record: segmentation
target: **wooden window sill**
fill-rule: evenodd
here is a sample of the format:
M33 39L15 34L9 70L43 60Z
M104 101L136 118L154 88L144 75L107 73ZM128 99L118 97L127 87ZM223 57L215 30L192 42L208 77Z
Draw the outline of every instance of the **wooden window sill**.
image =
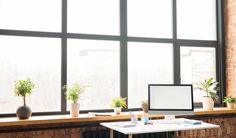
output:
M130 119L130 116L128 112L124 112L120 115L104 116L95 116L87 114L80 114L79 117L70 117L70 115L63 115L43 116L33 116L26 120L19 120L19 119L15 117L7 118L0 118L0 127L12 126L31 125L36 125L51 124L70 123L89 123L96 122L109 121L126 120ZM203 111L203 109L196 109L194 112L194 116L203 115L217 115L232 114L236 113L236 109L228 110L230 109L224 108L214 108L214 110L212 111ZM163 117L160 115L153 115L150 117L155 118ZM143 113L139 111L140 112L135 112L135 114L140 116Z

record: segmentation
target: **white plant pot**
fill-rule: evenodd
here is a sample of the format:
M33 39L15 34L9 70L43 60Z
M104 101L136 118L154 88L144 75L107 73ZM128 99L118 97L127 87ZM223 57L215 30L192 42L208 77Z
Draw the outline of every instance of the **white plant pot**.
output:
M114 110L115 115L116 114L120 114L122 109L122 107L115 107Z
M71 117L78 117L79 111L79 103L71 103L70 109L70 113Z
M203 97L202 98L203 109L205 110L213 110L214 106L214 102L212 98L208 96L205 96Z
M234 109L234 103L227 103L227 108L230 109Z

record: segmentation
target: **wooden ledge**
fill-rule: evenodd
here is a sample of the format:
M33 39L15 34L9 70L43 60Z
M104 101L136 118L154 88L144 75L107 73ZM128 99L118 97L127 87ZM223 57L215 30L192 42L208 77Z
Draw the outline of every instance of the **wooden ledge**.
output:
M96 116L88 114L80 114L79 117L70 117L70 115L63 115L43 116L34 116L29 119L25 120L19 120L19 119L15 117L7 118L0 118L0 127L13 126L19 126L36 125L51 124L70 123L87 123L107 121L127 120L130 119L130 116L128 112L124 112L120 115L104 116ZM214 108L214 110L212 111L205 111L202 109L197 109L194 111L194 115L217 115L228 114L232 114L236 113L236 109L228 110L230 109L224 108ZM142 114L142 112L138 111L134 113L140 117ZM157 115L153 115L150 117L157 118L161 117L163 116Z
M214 108L214 110L210 111L205 111L202 109L195 109L194 111L194 115L214 115L229 114L235 114L236 113L236 109L229 109L225 107L222 107L218 108Z

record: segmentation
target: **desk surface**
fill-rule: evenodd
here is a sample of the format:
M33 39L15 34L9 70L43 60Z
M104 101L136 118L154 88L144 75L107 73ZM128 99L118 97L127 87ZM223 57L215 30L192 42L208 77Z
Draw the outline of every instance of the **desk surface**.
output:
M152 125L147 125L141 124L143 123L139 121L137 125L135 126L129 126L125 127L119 126L118 127L119 123L128 123L131 121L118 122L100 123L101 125L113 130L114 130L127 135L132 134L140 134L147 133L164 132L178 131L185 130L202 129L219 128L219 126L217 125L206 123L202 122L201 124L197 125L193 125L184 123L168 124L161 124L156 121L157 120L153 120L152 119L153 123Z

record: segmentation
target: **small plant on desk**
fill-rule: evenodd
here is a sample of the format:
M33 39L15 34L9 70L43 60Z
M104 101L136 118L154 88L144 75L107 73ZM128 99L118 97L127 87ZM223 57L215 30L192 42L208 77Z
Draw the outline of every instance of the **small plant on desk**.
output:
M128 98L124 97L126 98L118 97L120 98L116 98L112 100L112 107L114 107L114 110L115 114L120 114L121 112L122 107L125 108L126 108L127 104L126 106L126 99Z

